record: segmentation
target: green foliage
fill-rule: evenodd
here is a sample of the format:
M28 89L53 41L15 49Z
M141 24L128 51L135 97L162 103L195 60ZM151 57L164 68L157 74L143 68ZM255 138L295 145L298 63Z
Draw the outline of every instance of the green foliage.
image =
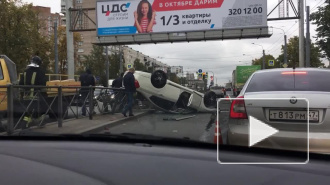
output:
M280 65L278 61L275 60L274 56L270 55L265 55L265 67L266 69L279 68ZM260 65L262 69L263 65L263 57L262 57L258 59L254 59L252 62L252 65ZM269 66L268 63L269 60L274 60L275 63L274 66Z
M85 63L85 67L90 69L91 70L93 75L95 76L99 76L100 78L100 82L98 82L104 86L106 86L106 59L103 55L103 50L104 50L102 46L97 46L93 45L93 48L90 54L91 55L84 55Z
M289 39L288 45L287 46L288 50L287 53L288 67L293 67L294 63L296 67L299 66L299 37L297 36L294 37ZM315 44L311 43L311 56L310 61L311 67L320 67L324 66L320 59L321 55L319 47L315 46ZM281 61L281 63L284 63L284 46L282 46L282 53L278 58L279 61Z
M1 22L0 27L0 53L8 56L12 60L16 63L18 73L23 71L30 62L31 57L37 52L38 52L43 61L43 67L46 68L49 64L50 60L48 54L51 49L51 46L47 38L42 36L38 31L41 25L36 12L32 10L32 4L24 4L18 0L0 0L1 7L0 14L0 18Z
M317 30L316 28L317 33L316 38L316 43L320 48L323 53L321 54L322 58L328 58L326 59L330 60L330 0L327 0L324 2L328 4L325 6L320 6L316 12L311 14L310 18L313 23L313 24L317 25Z
M67 72L65 67L67 63L67 47L66 28L63 26L59 26L58 29L57 33L58 51L59 69L59 73L62 74L66 74ZM78 58L78 44L81 40L81 37L79 33L75 33L73 34L74 40L74 56L75 66L77 66ZM50 42L52 46L51 55L50 55L52 60L54 61L55 60L54 45L54 35L52 35L52 36L49 42ZM84 69L77 69L76 67L77 72L75 73L80 72Z
M89 68L92 72L93 75L101 77L99 83L103 85L104 86L106 86L107 82L106 77L106 57L107 56L103 55L104 49L102 46L93 45L93 49L89 55L84 55L84 64L85 68ZM114 54L110 56L109 57L109 79L113 79L117 78L120 74L119 75L120 65L120 57L118 54ZM83 71L84 70L80 70L77 72L82 73ZM126 70L123 66L124 71Z
M141 63L139 59L135 59L134 62L134 66L135 70L140 71L148 72L148 70L146 66L142 63Z
M120 55L116 53L110 56L110 62L109 77L110 79L114 79L118 77L119 75L120 77ZM123 72L125 72L127 70L125 66L123 64ZM123 63L124 64L125 62L124 57L122 57Z
M176 83L179 84L180 83L180 79L178 77L175 73L169 73L168 78L169 76L169 80L171 80L171 81Z

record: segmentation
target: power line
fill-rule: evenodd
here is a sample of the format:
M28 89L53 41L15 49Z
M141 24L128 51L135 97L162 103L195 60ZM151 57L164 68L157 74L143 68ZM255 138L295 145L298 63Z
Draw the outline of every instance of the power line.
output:
M282 37L283 36L279 37L279 39L269 47L267 47L269 48L265 50L271 51L274 47L277 47L275 45L282 39L280 38L284 38ZM297 23L296 21L295 24L292 25L289 29L285 31L285 33L289 32Z
M282 44L275 46L268 50L268 52L273 50L276 51L277 50L279 50L277 49L276 48L281 47L279 48L281 48ZM294 33L296 33L294 32L298 29L297 27L294 31L287 35L287 39L288 37L290 40L290 36ZM291 30L297 23L297 21L291 28L287 30L287 32ZM277 42L273 44L274 46ZM274 49L275 49L276 49L276 50L275 50Z
M321 2L325 0L320 0L319 3L318 3L311 9L311 13L316 7L318 7ZM324 1L323 5L325 3Z
M242 55L236 55L234 56L220 57L204 58L187 58L171 57L162 57L162 59L173 60L193 60L191 61L198 60L213 60L217 59L230 58L236 58L244 56ZM244 54L256 55L261 53L246 53ZM191 57L191 56L192 55L188 56Z

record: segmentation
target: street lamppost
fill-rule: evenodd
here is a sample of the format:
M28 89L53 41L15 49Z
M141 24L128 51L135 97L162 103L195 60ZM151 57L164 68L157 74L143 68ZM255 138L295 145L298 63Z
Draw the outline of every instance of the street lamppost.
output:
M262 45L257 44L253 43L251 44L256 45L262 47L263 53L263 62L262 67L263 65L262 69L265 69L265 51Z
M271 28L282 30L284 35L284 64L287 64L287 36L285 32L282 28L273 27Z
M248 62L240 61L238 62L243 63L246 65L250 64Z
M253 64L254 57L253 57L250 55L243 54L243 56L250 56L252 59L251 64Z

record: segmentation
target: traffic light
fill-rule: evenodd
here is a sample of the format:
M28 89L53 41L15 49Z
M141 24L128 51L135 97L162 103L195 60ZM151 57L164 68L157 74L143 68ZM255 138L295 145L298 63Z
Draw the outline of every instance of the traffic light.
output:
M203 80L205 80L206 76L205 72L202 73L203 77Z
M210 76L211 80L212 82L213 80L213 76Z

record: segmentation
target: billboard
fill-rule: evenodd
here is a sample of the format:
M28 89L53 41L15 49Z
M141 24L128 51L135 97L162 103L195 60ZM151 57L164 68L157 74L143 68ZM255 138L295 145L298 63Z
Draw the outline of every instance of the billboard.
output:
M237 83L242 83L244 84L252 74L256 71L261 69L261 65L252 65L250 66L238 66L236 67L236 71Z
M267 1L263 0L187 0L130 0L126 1L96 1L97 21L97 36L133 35L157 33L181 32L183 33L195 31L206 31L226 29L234 29L267 27Z

